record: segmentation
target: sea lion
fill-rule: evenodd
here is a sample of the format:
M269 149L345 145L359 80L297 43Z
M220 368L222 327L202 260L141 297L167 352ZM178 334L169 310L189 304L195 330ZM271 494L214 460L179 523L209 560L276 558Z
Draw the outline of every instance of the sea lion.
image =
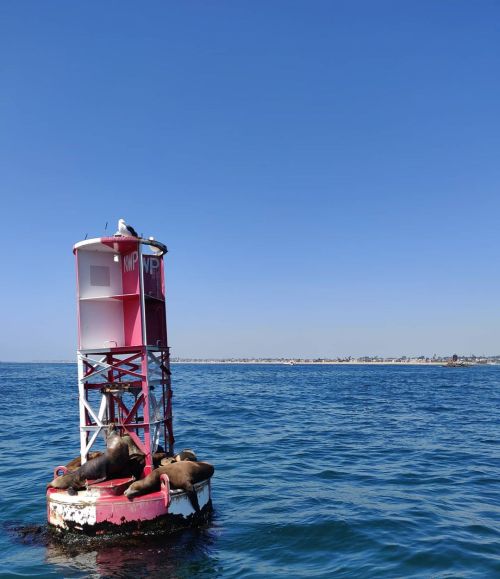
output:
M78 469L81 465L81 456L78 456L65 465L65 468L69 471L74 471ZM103 452L99 451L88 452L88 460L91 460L103 454Z
M125 433L121 438L122 441L126 443L128 447L129 455L137 454L141 454L144 455L144 454L139 448L130 435L131 434Z
M129 468L129 446L126 440L123 440L118 433L112 433L108 438L108 446L106 452L86 462L77 469L73 471L56 478L47 485L47 488L68 489L68 494L76 494L77 491L85 487L85 480L93 480L99 482L118 476L123 476Z
M196 492L193 487L194 484L212 477L214 470L213 465L204 462L182 461L159 467L143 479L135 482L131 484L124 494L130 500L137 496L160 490L161 479L160 478L162 474L167 474L171 487L175 489L181 489L185 490L195 511L199 513L200 509Z
M156 469L161 463L161 461L168 457L167 453L166 453L162 451L158 451L153 454L153 464Z
M185 449L173 457L166 457L161 460L161 467L175 462L186 461L192 461L196 462L197 460L196 454L190 449Z
M124 465L124 468L122 472L114 476L129 476L131 475L138 480L141 476L146 463L146 456L138 447L132 438L129 434L125 434L122 436L122 440L128 445L128 452L129 456L127 465Z

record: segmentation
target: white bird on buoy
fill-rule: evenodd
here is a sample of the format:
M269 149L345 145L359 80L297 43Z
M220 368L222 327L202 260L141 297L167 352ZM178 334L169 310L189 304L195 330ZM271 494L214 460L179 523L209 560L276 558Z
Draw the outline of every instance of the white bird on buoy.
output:
M160 248L154 245L150 245L150 248L154 254L161 254L163 250ZM155 241L155 238L150 236L149 239L149 241Z
M125 220L123 219L119 219L118 224L118 230L115 234L115 236L124 236L139 237L137 233L134 228L130 225L126 224Z

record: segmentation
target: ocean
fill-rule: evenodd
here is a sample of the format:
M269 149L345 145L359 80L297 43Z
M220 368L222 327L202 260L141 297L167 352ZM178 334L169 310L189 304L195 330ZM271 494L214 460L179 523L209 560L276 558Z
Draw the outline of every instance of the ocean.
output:
M175 535L87 544L78 542L67 545L51 542L46 533L45 487L56 465L63 464L78 454L78 418L76 364L0 364L1 403L0 424L0 480L1 496L0 577L169 577L178 578L253 577L440 577L500 577L500 367L447 368L443 367L389 366L173 365L175 449L193 448L201 459L215 464L216 471L211 485L215 512L207 528L185 531Z

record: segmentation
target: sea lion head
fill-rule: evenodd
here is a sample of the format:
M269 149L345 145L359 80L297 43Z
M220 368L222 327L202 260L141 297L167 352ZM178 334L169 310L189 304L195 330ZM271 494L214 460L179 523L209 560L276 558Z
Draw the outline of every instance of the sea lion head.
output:
M197 462L197 457L193 450L189 449L184 449L179 453L173 456L163 458L160 463L162 467L176 462L187 461Z
M137 481L133 483L125 490L124 495L125 496L129 499L131 499L140 494L140 489L141 485L141 481Z
M127 443L122 438L116 428L109 426L106 437L106 446L108 450L112 450L121 445Z
M175 459L177 462L184 461L192 461L196 463L197 459L196 455L193 450L189 449L184 449L177 455L176 455Z
M66 489L70 487L75 481L75 475L72 473L67 473L55 478L54 480L47 484L47 488Z

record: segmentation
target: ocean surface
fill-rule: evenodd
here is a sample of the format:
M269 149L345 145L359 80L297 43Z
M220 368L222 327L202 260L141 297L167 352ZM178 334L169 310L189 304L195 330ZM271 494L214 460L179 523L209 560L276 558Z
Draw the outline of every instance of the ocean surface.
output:
M250 577L500 577L500 367L449 368L439 367L383 366L173 365L176 449L193 448L201 459L214 463L216 470L212 484L215 513L207 528L154 538L64 546L49 540L46 533L45 485L52 477L53 468L78 455L78 422L76 366L61 364L0 364L1 405L0 422L0 493L1 497L0 576L75 577L167 577L179 578Z

